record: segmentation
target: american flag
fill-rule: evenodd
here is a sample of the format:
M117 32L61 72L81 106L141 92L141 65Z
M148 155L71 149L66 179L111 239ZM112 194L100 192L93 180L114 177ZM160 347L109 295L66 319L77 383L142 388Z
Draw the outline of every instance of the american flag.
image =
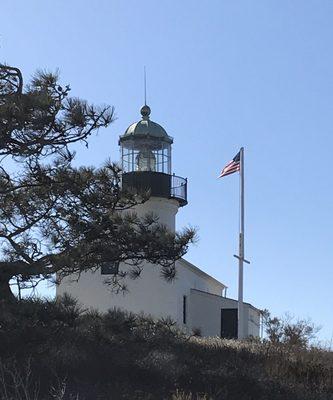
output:
M220 174L219 178L232 174L238 171L240 171L240 152L238 152L236 156L223 168Z

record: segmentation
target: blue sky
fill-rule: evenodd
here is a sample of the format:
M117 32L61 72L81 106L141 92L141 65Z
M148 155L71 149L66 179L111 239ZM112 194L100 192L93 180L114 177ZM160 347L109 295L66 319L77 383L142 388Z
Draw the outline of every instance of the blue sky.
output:
M233 175L220 180L215 179L222 167L244 146L246 166L246 257L252 261L245 271L245 299L260 308L266 308L279 315L287 311L299 317L310 317L322 327L320 339L330 341L333 335L332 307L333 255L332 121L333 117L333 55L332 50L333 28L333 2L329 0L257 0L161 1L59 0L55 2L3 0L1 6L0 61L20 67L27 78L37 69L60 70L63 83L71 85L73 95L83 97L92 102L112 104L116 107L117 119L110 127L91 138L89 148L77 147L77 163L99 165L108 157L114 160L119 158L117 139L131 123L139 119L139 109L143 102L143 65L147 66L148 82L148 102L152 110L151 118L162 125L174 139L173 156L174 173L189 178L189 205L179 211L177 223L179 228L189 224L198 228L199 243L188 252L188 259L229 286L228 295L237 297L237 262L232 256L237 250L238 214L238 177Z

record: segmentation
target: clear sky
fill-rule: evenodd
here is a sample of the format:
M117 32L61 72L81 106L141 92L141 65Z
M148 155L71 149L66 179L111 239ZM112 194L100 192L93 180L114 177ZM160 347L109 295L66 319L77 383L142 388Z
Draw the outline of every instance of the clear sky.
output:
M179 211L177 223L179 228L189 224L198 228L199 243L188 252L186 258L229 286L228 295L237 298L237 263L233 256L237 249L238 221L238 175L232 175L221 180L216 179L222 167L244 146L246 166L246 257L252 261L245 271L245 299L260 308L267 308L277 316L287 311L299 317L311 317L315 323L323 326L320 339L330 341L333 334L333 209L332 164L333 76L333 2L329 0L210 0L206 1L184 0L137 1L131 0L82 0L32 1L1 0L0 60L21 68L26 77L30 77L37 68L60 69L63 83L72 85L72 94L96 103L107 103L115 106L118 119L110 127L91 138L89 148L77 147L77 163L99 165L108 157L118 161L117 137L133 122L139 119L139 109L143 102L143 66L147 65L148 83L148 102L152 110L151 118L162 125L174 139L173 158L174 173L189 178L189 205Z

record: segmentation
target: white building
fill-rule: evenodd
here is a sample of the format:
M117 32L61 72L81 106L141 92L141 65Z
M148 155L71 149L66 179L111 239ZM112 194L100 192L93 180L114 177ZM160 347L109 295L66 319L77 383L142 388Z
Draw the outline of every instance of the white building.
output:
M93 273L83 273L78 281L69 277L63 280L57 288L57 295L68 293L78 299L84 306L102 311L115 307L136 313L148 314L156 318L169 317L176 321L179 327L188 331L199 330L203 336L237 337L237 301L224 297L226 286L183 258L176 263L177 277L170 283L161 278L158 266L146 263L140 277L135 280L127 279L128 292L121 294L113 293L104 282L112 272L112 266ZM159 222L165 224L170 230L175 231L176 217L179 208L187 204L187 180L171 173L171 147L173 140L160 125L150 120L150 107L144 106L141 110L142 120L131 125L119 139L123 172L123 186L150 189L152 197L144 204L136 206L137 215L144 215L151 211L159 217ZM242 337L259 336L259 311L250 304L244 303L244 330Z

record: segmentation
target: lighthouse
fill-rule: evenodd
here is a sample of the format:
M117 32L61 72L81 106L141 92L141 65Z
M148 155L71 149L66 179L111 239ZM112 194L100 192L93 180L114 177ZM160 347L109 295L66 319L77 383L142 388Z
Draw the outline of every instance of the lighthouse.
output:
M103 312L114 308L135 313L148 315L155 319L170 317L179 328L189 333L195 331L200 332L202 336L218 336L237 339L238 301L226 297L226 285L182 257L175 262L176 277L171 283L161 277L160 267L144 261L142 271L138 279L125 278L128 291L124 293L114 293L106 283L118 269L126 268L126 265L114 266L111 262L98 270L83 272L78 279L69 277L63 279L57 289L57 296L67 293L74 297L87 309L93 309ZM173 139L161 125L150 120L151 108L146 104L140 109L141 116L140 120L130 125L119 138L122 172L122 189L149 193L149 199L142 204L137 204L134 208L139 218L153 213L158 218L158 222L166 226L171 232L175 232L177 211L187 204L187 179L174 174L172 167L172 151ZM259 336L259 325L260 315L259 310L248 303L244 303L243 328L242 337Z
M119 144L121 152L122 180L122 185L124 189L134 189L140 191L148 191L150 195L149 200L143 204L136 206L136 211L139 217L151 213L157 216L159 222L167 227L170 231L175 232L175 227L176 215L179 208L187 205L187 179L175 175L172 171L172 150L173 138L169 136L163 127L150 119L151 110L148 105L144 105L141 109L141 120L130 125L119 139Z

